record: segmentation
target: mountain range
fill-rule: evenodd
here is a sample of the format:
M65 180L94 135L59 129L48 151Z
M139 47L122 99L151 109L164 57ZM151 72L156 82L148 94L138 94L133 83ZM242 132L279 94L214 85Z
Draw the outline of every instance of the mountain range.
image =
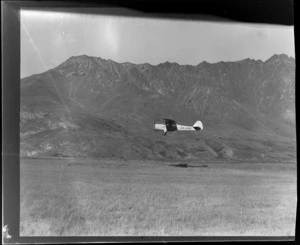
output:
M122 63L84 55L71 57L53 69L21 79L20 143L21 147L21 156L32 157L76 157L168 160L231 161L296 161L295 96L295 59L284 54L275 54L266 61L246 59L240 61L211 63L202 62L195 66L166 62L158 65ZM153 131L153 123L160 121L164 118L174 119L178 124L193 125L197 119L203 122L204 130L200 132L173 132L165 136Z

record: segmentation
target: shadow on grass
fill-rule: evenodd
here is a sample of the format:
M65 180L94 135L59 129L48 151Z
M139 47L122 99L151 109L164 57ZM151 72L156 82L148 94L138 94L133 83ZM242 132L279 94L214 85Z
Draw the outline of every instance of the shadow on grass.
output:
M182 168L199 168L208 167L208 165L203 165L197 166L180 163L181 164L170 164L169 166L177 167Z

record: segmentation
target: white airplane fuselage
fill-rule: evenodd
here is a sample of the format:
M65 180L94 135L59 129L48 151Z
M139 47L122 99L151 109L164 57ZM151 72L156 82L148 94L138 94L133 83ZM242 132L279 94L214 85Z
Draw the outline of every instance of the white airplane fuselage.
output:
M196 131L196 129L191 126L178 125L177 123L177 130L182 131Z
M165 135L168 131L194 131L203 130L203 125L201 121L197 121L193 126L188 126L176 124L171 127L171 129L166 126L168 125L164 124L156 123L154 125L154 130L162 130Z
M180 131L196 131L196 129L191 126L179 125L177 123L176 127L177 125L177 130ZM154 129L159 130L167 131L166 126L165 124L155 124L155 125Z

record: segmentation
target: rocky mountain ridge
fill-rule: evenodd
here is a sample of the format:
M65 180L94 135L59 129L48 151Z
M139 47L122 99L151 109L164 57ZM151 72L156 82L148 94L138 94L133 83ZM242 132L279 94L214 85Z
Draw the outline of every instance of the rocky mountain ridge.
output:
M238 141L246 142L251 139L261 141L274 137L274 142L288 142L292 150L295 137L295 60L284 54L271 56L267 61L249 59L233 62L220 62L212 64L203 61L195 66L166 62L158 65L122 63L84 55L70 58L58 66L44 73L31 76L21 80L21 101L22 119L26 113L48 113L53 125L57 125L56 129L71 130L85 136L77 139L81 144L69 146L69 152L76 152L81 156L114 157L155 158L193 159L206 158L195 153L197 148L203 148L208 158L214 158L219 155L208 150L209 142L226 146L236 157L234 145L228 138L233 134ZM153 122L168 116L183 124L191 124L198 119L203 121L206 131L198 136L178 132L167 138L158 139L158 135L153 133ZM45 131L50 130L49 122L45 124L45 118L33 117L30 124L21 119L21 135L27 135L26 140L21 138L21 144L32 149L40 149L37 143L43 139L42 132L36 129L37 125ZM93 137L95 144L87 146L84 137ZM112 146L119 136L120 144L115 152ZM50 153L37 150L37 156ZM161 148L165 154L160 154L156 148ZM87 136L94 131L102 133ZM58 133L51 130L52 138ZM223 135L223 141L215 135ZM57 146L57 151L51 154L59 155ZM195 140L198 146L192 146ZM58 125L74 125L64 127ZM257 155L262 156L256 149ZM103 146L99 151L99 145Z

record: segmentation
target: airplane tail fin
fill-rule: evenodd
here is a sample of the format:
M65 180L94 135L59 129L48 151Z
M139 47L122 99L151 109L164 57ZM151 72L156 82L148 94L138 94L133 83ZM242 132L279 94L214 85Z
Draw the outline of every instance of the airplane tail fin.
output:
M196 121L194 125L193 126L194 129L199 130L203 130L203 125L201 121Z

